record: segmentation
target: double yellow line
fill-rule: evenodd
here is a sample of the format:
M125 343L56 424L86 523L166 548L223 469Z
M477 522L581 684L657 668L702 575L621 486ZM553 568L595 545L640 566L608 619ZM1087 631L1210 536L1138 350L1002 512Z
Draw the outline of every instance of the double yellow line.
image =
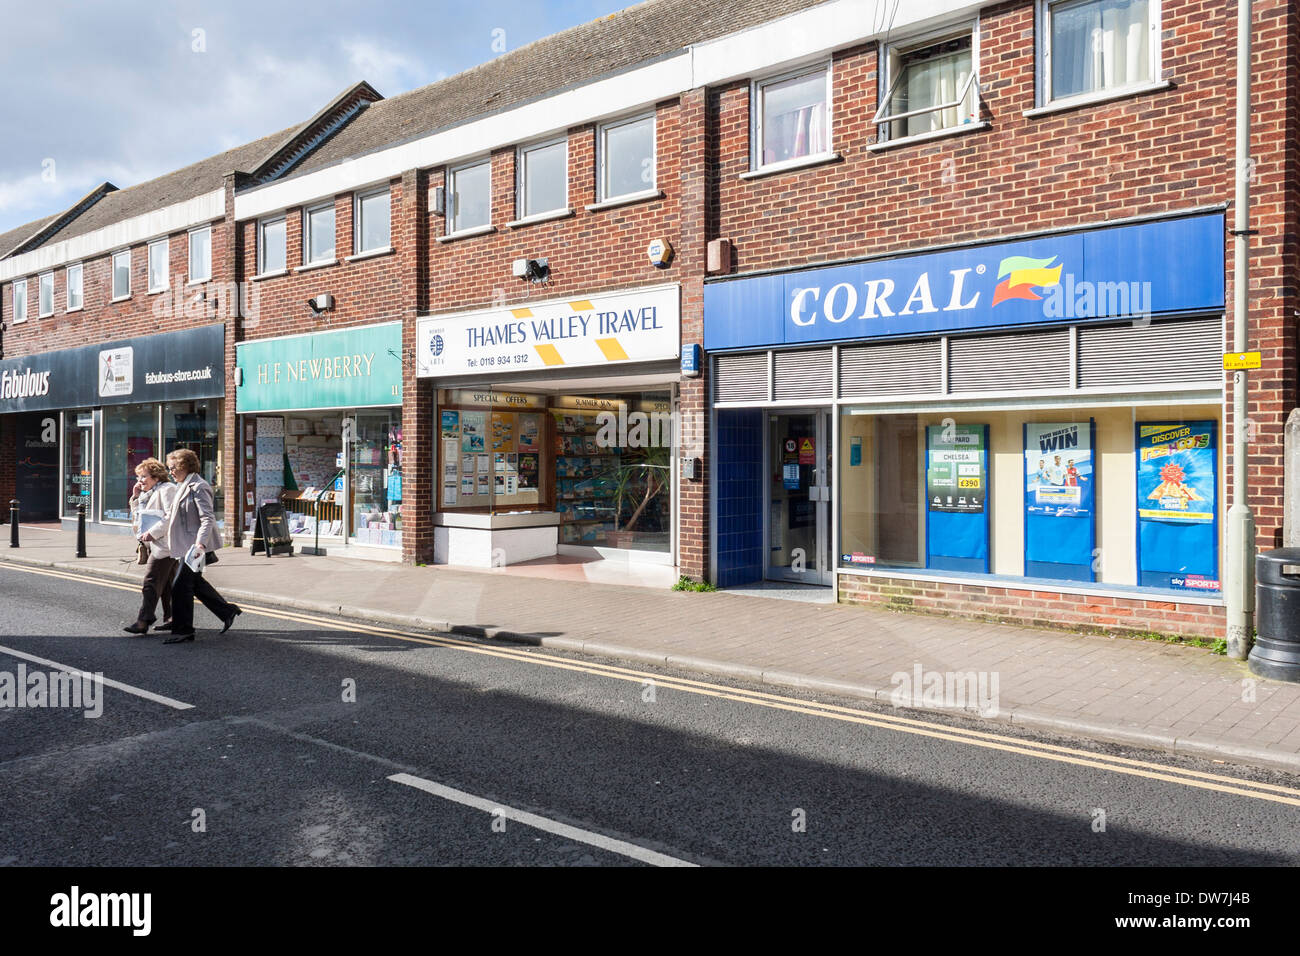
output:
M961 744L1233 795L1300 807L1300 789L1092 752L851 707L807 701L778 694L729 687L706 681L657 674L599 662L577 661L533 649L494 647L452 637L429 636L394 628L241 603L242 610L283 620L352 633L365 634L630 682L790 712L910 734ZM2 568L135 592L137 587L105 581L79 574L0 563Z

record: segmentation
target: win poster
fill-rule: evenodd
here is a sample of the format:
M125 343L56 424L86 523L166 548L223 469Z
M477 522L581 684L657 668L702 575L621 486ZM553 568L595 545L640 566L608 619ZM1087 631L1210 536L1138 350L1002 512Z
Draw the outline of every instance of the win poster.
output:
M1094 471L1092 459L1090 423L1025 424L1026 510L1027 514L1057 517L1085 517L1091 515L1094 507Z

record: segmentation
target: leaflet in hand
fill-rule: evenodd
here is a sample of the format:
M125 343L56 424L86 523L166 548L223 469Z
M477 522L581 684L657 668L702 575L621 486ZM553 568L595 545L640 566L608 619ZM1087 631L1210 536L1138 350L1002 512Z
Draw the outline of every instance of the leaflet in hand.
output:
M151 534L155 539L161 537L160 530L166 519L166 514L160 511L152 510L144 510L139 513L139 535Z
M203 553L198 549L197 545L192 545L186 553L184 560L186 565L195 573L202 573L205 563L205 559Z

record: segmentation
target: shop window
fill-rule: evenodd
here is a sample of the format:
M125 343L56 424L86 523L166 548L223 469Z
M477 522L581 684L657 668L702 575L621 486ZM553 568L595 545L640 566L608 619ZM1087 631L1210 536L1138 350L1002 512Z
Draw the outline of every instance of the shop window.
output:
M13 319L17 324L27 320L27 279L13 281L12 285L13 309Z
M518 154L518 217L524 219L567 208L567 138L520 148Z
M403 495L403 441L400 409L373 411L358 410L355 414L349 446L349 497L351 512L350 534L355 543L395 547L401 546L401 515Z
M390 192L386 187L380 190L359 195L356 201L355 218L355 254L386 250L390 245Z
M501 514L509 512L554 511L558 516L560 545L615 548L670 553L673 521L672 454L674 437L671 394L667 392L542 396L483 389L440 392L439 425L439 511Z
M1150 588L1206 594L1219 591L1218 531L1224 510L1218 482L1219 405L1036 409L1019 412L926 412L883 414L848 409L841 418L839 455L840 565L843 570L897 570L910 574L956 574Z
M223 405L220 399L165 403L162 408L163 455L156 456L165 461L165 455L183 447L192 450L197 454L200 464L200 476L212 486L214 494L214 507L219 525L224 523L225 470L222 466L222 448L220 438Z
M599 129L598 145L599 153L599 182L598 201L605 201L656 189L655 117L653 113L643 116L602 125Z
M334 204L330 202L304 211L303 216L304 240L304 264L332 262L335 258L336 233Z
M188 265L189 273L188 282L193 283L206 282L211 280L211 227L206 226L190 232L188 238Z
M1042 5L1044 28L1042 34L1042 101L1046 103L1091 94L1099 94L1152 83L1158 79L1159 49L1159 31L1158 0L1049 0Z
M83 267L80 263L67 266L65 277L67 293L66 311L71 312L83 308Z
M169 287L169 242L166 238L148 244L148 292L153 293L164 291Z
M131 255L129 250L124 250L112 255L112 297L115 301L131 297Z
M38 316L43 317L52 315L54 311L54 274L50 272L42 274L38 277Z
M93 475L93 456L94 440L93 413L89 411L69 411L64 414L63 457L63 470L64 480L62 514L67 517L76 517L78 504L85 503L87 519L93 519L92 496L94 486Z
M490 161L485 161L454 169L448 173L449 183L447 206L447 235L474 229L487 228L490 224L490 202L491 168Z
M149 457L159 458L158 431L158 406L154 404L112 406L102 409L103 439L102 519L106 522L128 522L130 518L129 507L130 491L135 481L135 467Z
M286 221L283 215L275 218L258 222L258 273L262 275L284 272L286 266Z
M813 70L756 82L752 96L754 123L752 168L757 169L819 156L830 152L830 109L831 70L829 64Z
M955 127L977 120L978 83L973 65L973 30L967 28L960 34L920 45L883 45L882 52L888 83L881 107L875 118L884 139L897 139Z

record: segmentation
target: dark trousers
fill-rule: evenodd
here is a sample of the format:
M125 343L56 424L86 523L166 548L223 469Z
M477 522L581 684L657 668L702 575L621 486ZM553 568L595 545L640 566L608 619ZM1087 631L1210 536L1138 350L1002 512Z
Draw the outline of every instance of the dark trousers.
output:
M151 556L147 564L146 573L142 583L142 602L137 621L144 624L151 624L156 620L155 609L161 598L164 620L170 620L172 616L172 580L175 571L176 559L170 558L160 558Z
M205 574L197 574L182 562L180 573L172 589L172 634L185 634L193 631L193 602L196 597L211 613L224 622L234 612L234 606L225 600L207 580Z

